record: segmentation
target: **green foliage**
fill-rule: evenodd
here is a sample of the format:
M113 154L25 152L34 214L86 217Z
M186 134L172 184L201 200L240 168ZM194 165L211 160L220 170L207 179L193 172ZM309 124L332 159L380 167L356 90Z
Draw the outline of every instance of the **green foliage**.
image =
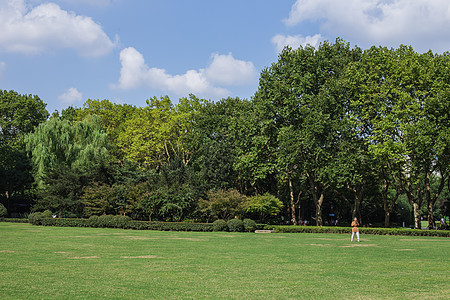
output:
M213 231L227 231L228 229L227 222L225 220L219 219L217 220L216 220L212 223L213 225Z
M2 204L0 202L0 219L5 217L6 215L7 217L7 211L6 207Z
M31 164L29 159L26 154L24 142L24 136L33 131L35 127L46 120L48 116L48 112L45 108L46 104L37 96L27 95L21 95L14 91L7 91L0 90L0 198L6 206L10 214L14 214L19 206L27 205L30 191L33 180L31 173Z
M246 197L238 192L237 190L219 190L215 191L211 191L207 192L207 199L199 199L199 206L203 213L212 216L216 218L227 220L235 217L241 215Z
M228 231L233 232L243 232L244 230L244 223L242 220L235 218L236 219L231 219L227 221L227 223Z
M252 232L256 230L257 229L257 225L255 221L247 218L246 217L243 221L244 229L247 232Z
M42 217L45 218L52 218L53 216L53 214L51 210L44 210L46 211L42 212Z
M258 215L260 218L260 222L264 222L264 220L268 217L277 215L283 207L283 203L277 198L269 193L264 193L266 194L249 197L247 197L245 204L245 209L247 213Z
M84 208L83 212L85 216L89 217L93 215L97 215L108 214L114 213L114 205L116 201L117 196L117 192L114 188L109 185L101 183L96 182L91 185L84 188L83 194L81 197Z
M105 165L109 159L107 135L103 131L101 127L99 118L95 117L90 117L82 121L73 124L67 120L53 119L37 127L34 133L28 135L25 140L27 144L27 150L31 152L36 181L39 187L44 186L43 177L52 169L58 168L62 165L70 169L80 172L91 172Z
M30 224L37 225L41 225L41 222L43 218L42 213L43 212L36 212L29 214L28 219Z

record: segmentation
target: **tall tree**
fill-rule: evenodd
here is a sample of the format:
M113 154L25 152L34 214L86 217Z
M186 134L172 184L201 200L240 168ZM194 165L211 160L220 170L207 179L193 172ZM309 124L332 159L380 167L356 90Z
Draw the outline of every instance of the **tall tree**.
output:
M339 39L334 43L324 42L316 49L310 46L301 47L296 50L285 48L279 57L278 61L261 73L259 88L254 99L261 127L261 133L269 140L268 144L272 152L282 155L290 152L280 149L280 145L289 145L289 141L285 141L280 144L277 141L295 136L296 152L294 156L290 153L291 158L282 160L284 168L289 173L295 165L298 171L305 174L314 203L316 212L315 217L316 225L322 225L322 208L326 191L329 186L326 171L335 152L335 145L339 137L342 120L345 116L345 107L339 82L341 76L344 70L349 63L358 59L361 51L357 48L353 49Z
M6 91L0 90L0 199L4 197L8 211L13 213L13 202L21 199L26 198L25 193L30 187L32 180L31 173L31 165L26 155L25 148L23 141L25 135L33 131L35 127L46 120L49 115L46 109L46 105L38 96L26 95L21 95L14 91Z
M25 141L27 145L27 149L31 154L34 176L37 186L48 200L55 199L56 203L53 207L75 208L75 204L57 204L64 201L71 202L81 202L81 191L83 186L87 185L89 181L98 181L109 162L109 145L106 134L102 129L99 117L93 116L79 122L74 123L57 118L53 118L37 127L35 131L26 136ZM70 181L74 181L70 186L64 183ZM77 208L76 213L82 212Z
M447 116L450 91L449 62L448 55L436 55L430 52L419 54L410 47L402 46L397 49L389 49L381 47L374 47L364 52L362 59L349 68L347 73L348 85L351 95L353 113L364 130L369 149L376 158L383 162L382 170L389 170L390 175L407 197L414 211L415 228L420 228L420 209L425 197L430 211L445 184L448 173L448 141L449 129ZM436 174L440 181L437 190L431 192L431 178ZM429 226L434 227L431 210L429 214Z

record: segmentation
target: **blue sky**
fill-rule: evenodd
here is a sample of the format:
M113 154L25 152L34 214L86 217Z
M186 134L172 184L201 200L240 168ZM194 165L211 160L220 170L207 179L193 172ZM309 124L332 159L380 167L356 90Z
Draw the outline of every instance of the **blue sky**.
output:
M363 48L378 45L397 47L401 44L412 45L417 52L431 51L439 53L450 50L450 1L445 0L262 0L49 0L0 0L0 89L16 91L20 93L37 95L48 104L47 109L51 112L71 106L81 107L87 99L108 99L114 102L144 106L146 99L156 96L169 95L173 102L192 93L202 98L218 100L227 96L249 98L257 91L259 72L277 60L277 55L286 44L295 47L308 44L315 46L325 40L333 41L338 37Z

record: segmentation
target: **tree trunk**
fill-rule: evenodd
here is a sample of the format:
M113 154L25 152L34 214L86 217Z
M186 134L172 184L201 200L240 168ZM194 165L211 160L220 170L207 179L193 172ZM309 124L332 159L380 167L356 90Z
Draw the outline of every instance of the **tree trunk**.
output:
M317 195L313 198L317 199L315 200L316 212L316 226L321 226L323 225L322 214L322 206L324 198L324 193L321 193L319 197L317 197Z
M316 226L322 226L323 222L322 217L322 206L324 199L324 193L323 188L322 188L320 183L316 182L311 174L308 174L308 177L311 194L312 194L315 207L316 211Z
M436 229L435 221L434 218L433 213L433 209L434 203L430 202L427 203L428 217L428 228L431 229Z
M431 194L431 187L430 180L431 174L429 173L427 174L426 183L426 193L427 205L428 217L427 215L428 223L428 228L431 229L436 229L435 221L434 219L433 212L433 207L442 190L445 185L445 178L442 174L441 177L440 184L436 193L433 197Z
M385 228L389 228L390 226L390 212L389 210L385 210Z
M294 193L293 188L291 174L291 172L288 172L288 181L290 193L290 197L291 215L292 221L294 225L298 225L295 212L295 210Z
M416 202L415 202L411 205L413 206L414 218L414 228L417 229L421 229L420 209L420 205Z

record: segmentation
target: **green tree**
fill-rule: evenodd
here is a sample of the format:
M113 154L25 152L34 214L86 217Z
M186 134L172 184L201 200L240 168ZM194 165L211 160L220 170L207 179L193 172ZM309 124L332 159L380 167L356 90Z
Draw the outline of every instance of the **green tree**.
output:
M397 49L389 49L381 47L374 47L364 52L361 60L350 67L346 75L352 103L353 114L363 130L371 152L382 164L382 169L387 170L397 185L406 195L414 211L415 228L420 228L420 209L425 197L428 204L429 226L434 227L432 208L435 202L441 192L448 177L449 129L447 116L449 109L449 63L448 54L436 55L430 52L418 54L410 47L402 46ZM439 180L437 190L431 191L432 178Z
M193 134L189 135L190 141L190 147L194 152L193 167L196 181L194 184L201 187L203 191L215 189L229 189L238 188L245 191L246 183L241 183L250 179L243 174L242 166L238 163L238 157L243 155L246 151L245 140L250 138L245 130L247 117L251 112L251 102L237 98L227 98L214 103L210 102L204 103L195 116L194 120L195 124Z
M335 146L340 137L340 132L343 125L342 121L345 117L345 103L340 82L343 72L350 62L358 60L361 52L359 48L350 49L349 45L339 40L334 43L323 42L317 50L309 46L295 50L286 47L279 57L278 61L261 73L259 88L254 99L262 135L262 139L267 141L265 147L272 153L272 157L277 157L280 165L276 168L290 174L294 172L301 172L306 178L315 207L315 219L317 225L322 225L322 208L325 198L325 193L329 189L328 170L336 150ZM289 146L294 152L284 150L280 147ZM292 218L295 222L295 209L291 209Z
M5 199L5 203L10 213L15 211L15 207L13 204L27 197L32 184L31 165L25 151L25 146L23 142L25 135L33 131L35 127L46 120L49 114L45 108L46 104L37 96L27 95L21 95L14 91L6 91L0 90L0 199Z
M26 136L25 141L27 145L27 149L31 154L35 183L43 196L43 204L36 203L38 207L55 200L53 207L62 212L61 208L68 209L74 209L73 213L81 214L81 194L83 187L92 181L103 181L104 171L109 163L109 145L106 134L101 127L98 117L93 116L82 121L73 123L69 121L53 118L37 127L35 131ZM68 201L67 205L60 203ZM72 180L73 184L66 184Z
M106 99L102 100L96 100L88 99L83 105L83 107L75 110L75 116L74 120L81 121L90 115L97 115L100 119L100 123L107 134L110 142L114 147L112 154L120 160L118 161L123 161L125 153L120 147L117 147L119 137L124 134L126 122L132 117L137 108L131 105L125 104L116 104ZM61 118L66 119L66 116L73 116L73 111L71 110L67 111L63 109Z
M245 211L248 213L253 214L258 216L261 223L267 218L272 216L276 216L280 212L283 207L283 203L277 198L269 193L264 193L266 194L253 196L251 197L247 197L245 204L244 203Z
M130 118L124 123L124 131L119 135L117 140L119 148L125 153L125 157L129 159L137 162L143 166L158 168L163 164L168 162L175 157L180 157L185 165L189 163L192 157L192 151L186 146L185 136L193 131L193 123L192 119L201 104L201 100L192 95L188 98L182 98L178 105L173 105L169 97L165 96L159 99L155 97L147 100L147 106L143 108L139 108L135 110Z
M219 219L227 220L234 217L239 216L243 211L246 197L240 193L236 190L218 190L216 191L211 191L207 192L207 199L199 199L199 207L203 213L209 216L212 216Z

